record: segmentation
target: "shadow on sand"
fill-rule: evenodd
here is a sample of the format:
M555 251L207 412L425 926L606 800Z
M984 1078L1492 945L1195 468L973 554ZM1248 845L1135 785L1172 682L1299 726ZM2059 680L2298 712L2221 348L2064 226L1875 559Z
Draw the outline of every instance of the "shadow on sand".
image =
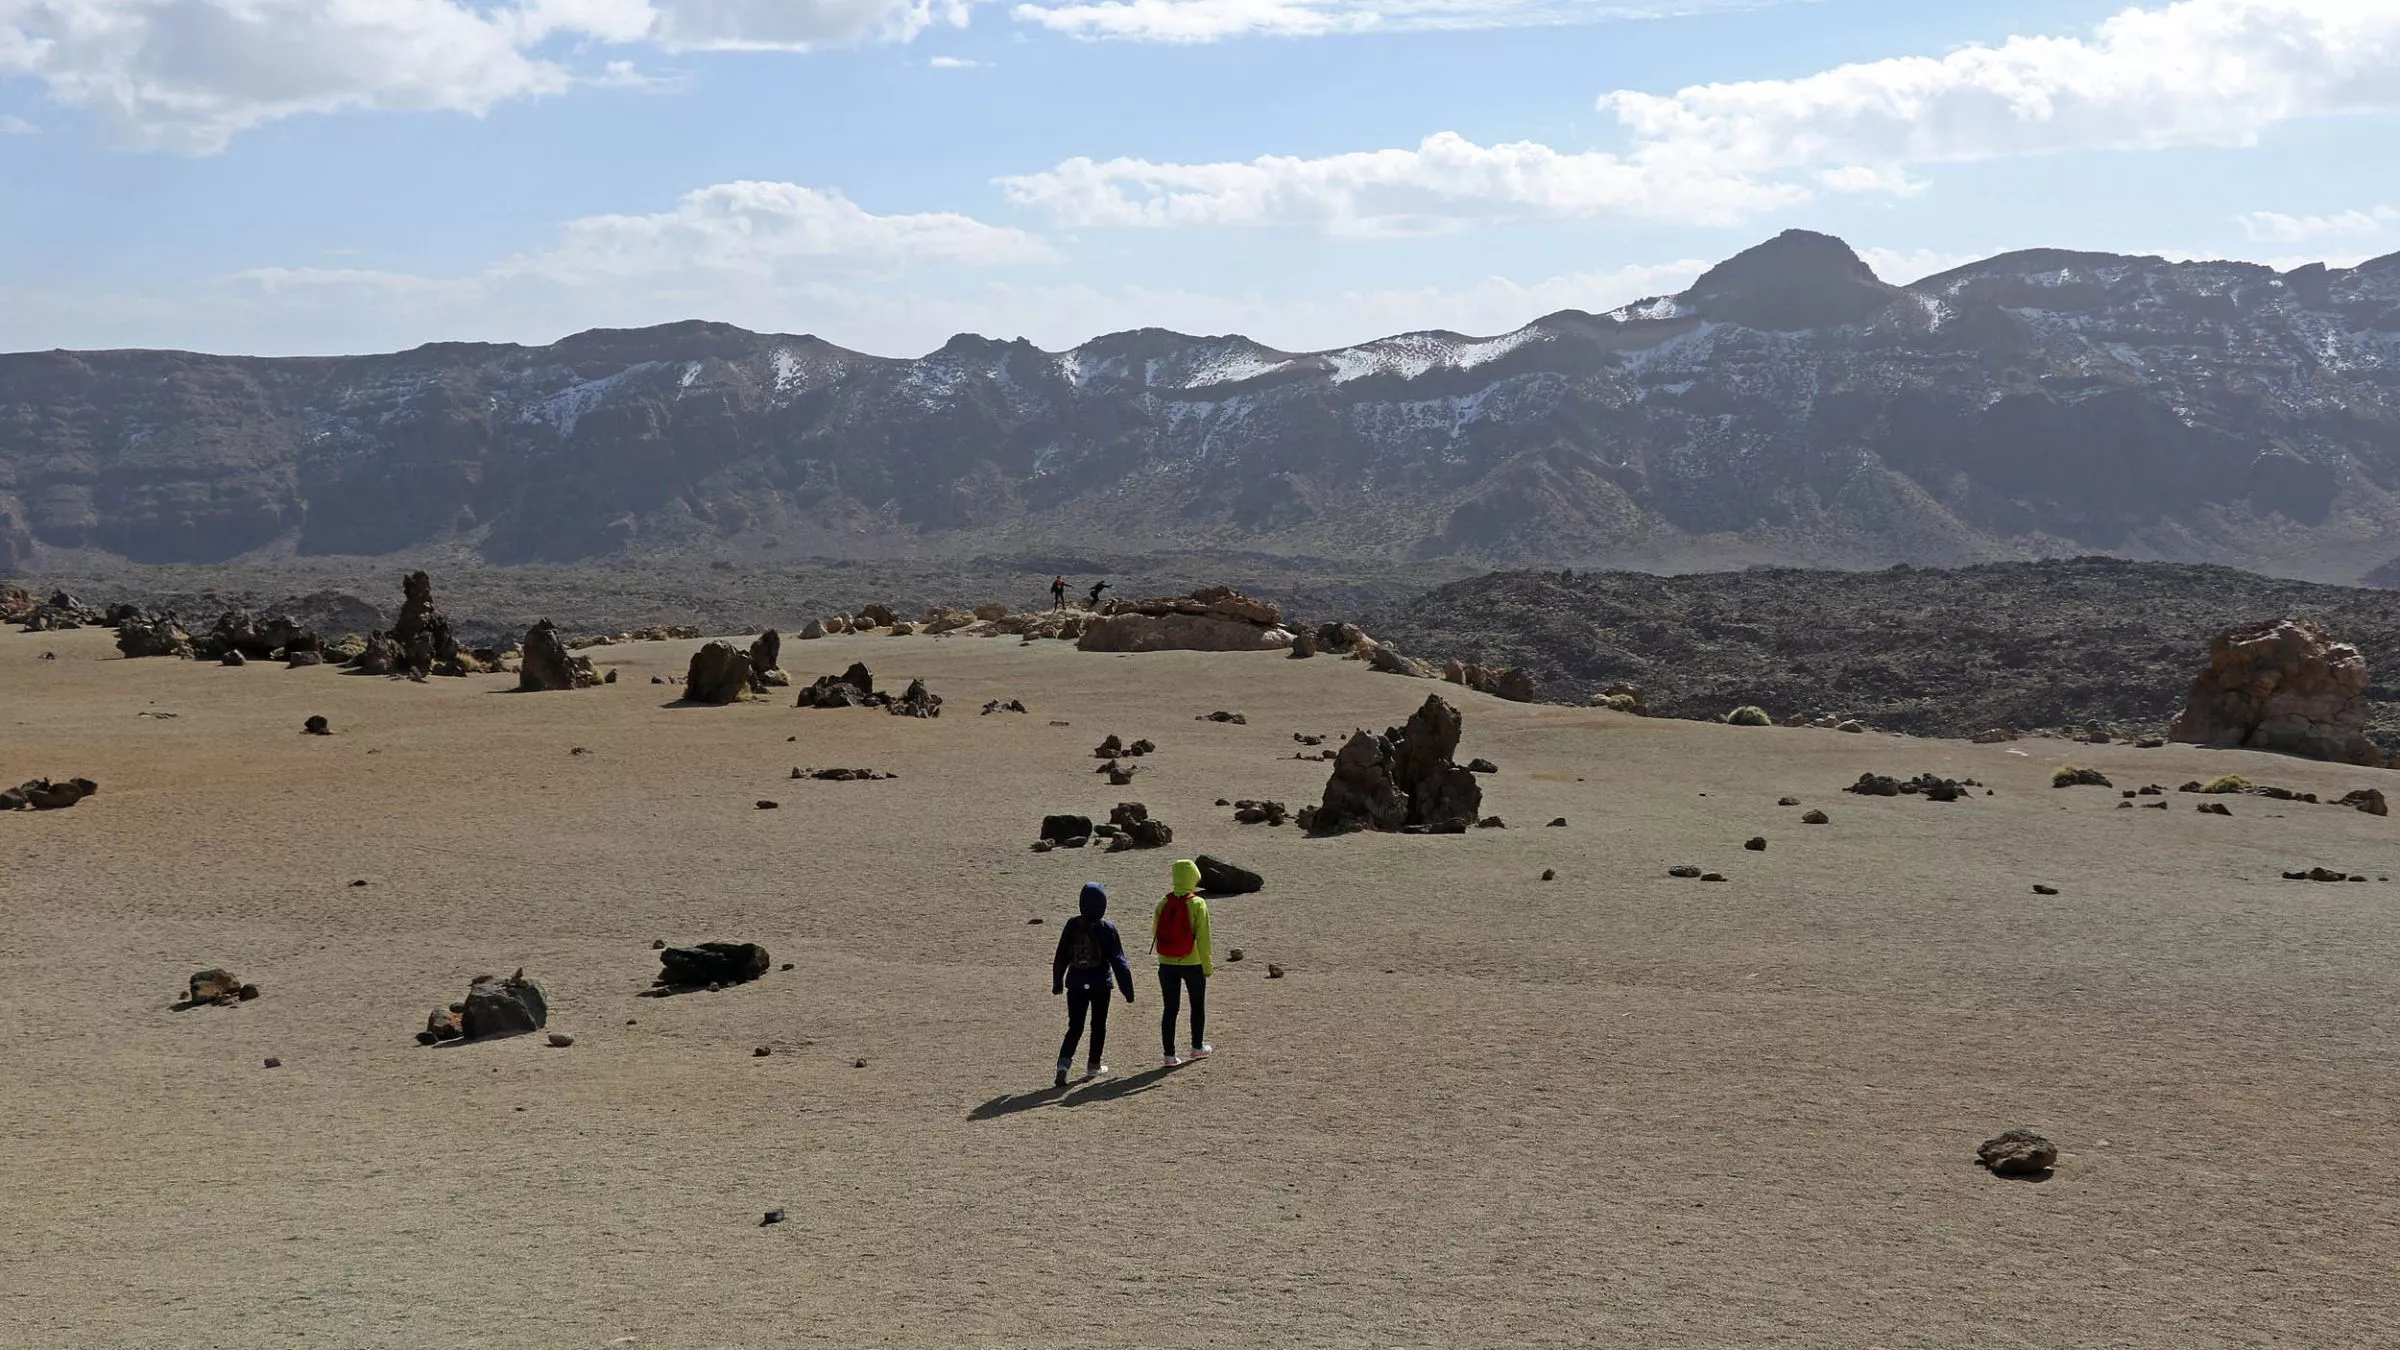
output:
M1151 1091L1176 1069L1161 1065L1139 1073L1084 1081L1066 1088L1046 1087L1033 1091L999 1096L984 1103L969 1113L969 1121L992 1120L1047 1106L1069 1108L1117 1100Z

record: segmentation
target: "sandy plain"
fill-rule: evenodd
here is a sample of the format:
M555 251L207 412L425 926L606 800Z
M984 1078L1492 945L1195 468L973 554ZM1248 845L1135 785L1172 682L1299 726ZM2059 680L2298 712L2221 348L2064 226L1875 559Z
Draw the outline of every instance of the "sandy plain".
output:
M948 701L943 718L669 702L692 643L602 648L620 683L574 694L515 695L504 677L408 684L322 671L118 660L105 633L0 635L0 778L88 775L103 792L71 811L0 816L0 1344L9 1346L2304 1347L2400 1344L2400 1167L2393 1162L2400 883L2290 883L2289 866L2400 876L2400 819L2237 796L2226 819L2046 783L2071 758L2132 787L2232 772L2330 796L2392 775L2237 752L1952 742L1693 724L1503 702L1330 661L1181 653L1123 658L1002 640L860 637L785 645L801 680L863 658L891 685L920 674ZM1465 754L1496 759L1485 801L1511 828L1453 837L1306 837L1232 822L1218 797L1314 801L1325 776L1291 737L1393 723L1437 688L1466 711ZM1264 871L1268 890L1215 905L1221 964L1210 998L1214 1061L1161 1072L1145 920L1171 857L1213 851ZM1063 1016L1045 967L1083 880L1106 883L1135 952L1140 1002L1112 1018L1113 1078L1056 1093L1047 1078ZM474 974L523 967L545 985L566 1050L535 1037L424 1050L411 1035ZM754 939L797 968L723 993L648 999L653 940ZM1041 814L1140 799L1176 828L1171 852L1027 852ZM2002 1182L1971 1165L1978 1140L2016 1123L2045 1130L2065 1152L2049 1181ZM1979 777L1998 795L1949 805L1842 794L1861 770ZM188 973L219 964L263 985L257 1003L171 1012ZM1133 788L1107 788L1088 751L1107 732L1159 743ZM889 783L792 782L794 765L896 770ZM1684 861L1724 872L1721 885L1667 878ZM1032 714L977 716L984 700L1012 696Z

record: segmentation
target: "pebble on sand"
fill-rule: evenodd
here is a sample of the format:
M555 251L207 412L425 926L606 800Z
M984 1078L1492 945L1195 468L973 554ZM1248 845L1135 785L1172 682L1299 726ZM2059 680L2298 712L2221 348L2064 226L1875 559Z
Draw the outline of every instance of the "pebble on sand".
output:
M570 1047L575 1044L575 1039L571 1034L558 1031L550 1031L547 1036L548 1043L551 1047L560 1048Z

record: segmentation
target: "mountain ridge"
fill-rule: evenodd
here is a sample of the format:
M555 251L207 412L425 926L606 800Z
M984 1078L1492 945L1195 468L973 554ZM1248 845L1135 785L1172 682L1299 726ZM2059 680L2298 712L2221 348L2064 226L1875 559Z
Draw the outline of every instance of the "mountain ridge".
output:
M133 349L0 354L0 569L88 553L147 563L433 551L493 562L967 554L1068 549L1240 548L1272 553L1628 566L1945 563L2103 551L2353 580L2388 560L2400 518L2400 254L2345 269L2202 263L2047 249L2004 254L1894 287L1833 236L1791 230L1711 268L1688 289L1598 313L1563 309L1489 338L1426 329L1319 352L1285 352L1241 336L1130 329L1060 350L961 333L921 358L875 357L805 334L760 334L707 320L573 334L545 347L444 341L386 355L249 358Z

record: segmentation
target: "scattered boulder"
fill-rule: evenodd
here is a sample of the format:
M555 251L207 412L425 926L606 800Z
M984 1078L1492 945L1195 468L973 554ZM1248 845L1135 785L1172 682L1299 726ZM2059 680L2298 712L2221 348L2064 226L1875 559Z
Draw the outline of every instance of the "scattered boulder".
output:
M658 952L662 969L654 984L670 988L689 988L750 982L762 977L771 968L772 960L767 950L758 944L711 941L688 947L667 947Z
M1202 891L1212 894L1251 894L1263 889L1264 879L1259 873L1204 853L1193 859L1200 871Z
M1864 723L1854 719L1839 721L1833 729L1839 732L1857 734L1863 734L1867 729Z
M574 1045L575 1039L571 1034L563 1032L553 1031L548 1033L547 1040L548 1045L554 1048L567 1048Z
M1318 641L1313 631L1304 628L1294 634L1293 642L1287 654L1290 659L1305 659L1315 657L1318 653Z
M2013 1128L1982 1143L1977 1149L1977 1162L1997 1176L2028 1176L2046 1173L2055 1166L2058 1148L2048 1139L2029 1129Z
M851 626L853 630L891 627L899 621L899 615L886 605L870 604L860 609L852 619Z
M2273 750L2316 759L2370 766L2382 766L2386 757L2366 735L2368 673L2365 659L2355 646L2340 642L2309 621L2282 620L2251 627L2226 629L2211 640L2208 665L2195 676L2182 711L2169 729L2168 739L2205 745Z
M890 700L874 691L871 673L863 663L854 663L839 676L830 675L822 677L799 691L795 707L826 708L880 706Z
M1540 879L1545 882L1555 881L1556 877L1555 869L1544 869L1541 875Z
M1095 758L1114 759L1124 755L1126 751L1125 744L1118 735L1111 733L1091 752Z
M2363 788L2351 791L2338 800L2338 804L2353 807L2362 812L2377 816L2389 815L2388 806L2384 796L2379 789Z
M922 718L935 718L939 716L942 699L928 689L920 677L912 680L900 698L890 702L885 709L892 715Z
M1481 788L1475 775L1452 760L1463 731L1463 715L1438 695L1430 695L1404 725L1377 736L1360 728L1339 751L1320 806L1302 811L1299 824L1312 833L1325 834L1367 829L1388 832L1460 833L1480 818Z
M2206 802L2198 805L2196 809L2202 813L2224 816L2232 816L2230 809L2224 802Z
M1111 786L1128 786L1139 769L1139 766L1123 764L1117 760L1111 759L1102 764L1096 772L1106 775Z
M2337 871L2320 866L2315 866L2307 869L2286 871L2282 873L2283 879L2321 882L2344 882L2352 879L2349 873Z
M1466 766L1469 772L1480 774L1493 774L1499 771L1497 764L1485 758L1478 757L1470 760Z
M806 778L823 781L880 781L895 778L896 774L869 768L851 768L838 767L810 770L796 768L791 772L794 779Z
M1859 779L1843 790L1860 795L1894 797L1902 795L1921 796L1931 801L1946 802L1961 800L1970 796L1968 789L1979 785L1973 780L1950 780L1931 773L1923 773L1907 781L1869 772L1861 775Z
M1270 800L1244 800L1232 802L1235 822L1245 824L1265 824L1279 827L1289 819L1288 809L1283 802Z
M988 602L975 606L973 614L978 621L991 622L1007 618L1010 613L1009 605L999 602Z
M1198 716L1195 720L1227 724L1247 725L1247 718L1242 714L1220 710Z
M1044 817L1039 834L1039 839L1054 846L1064 844L1071 839L1086 839L1093 833L1093 821L1087 816L1064 814L1055 814Z
M187 983L187 1002L192 1005L207 1004L226 1006L258 996L256 985L246 985L230 972L223 969L209 969L192 974ZM242 991L246 988L250 991L246 996Z
M522 641L518 688L522 691L563 691L594 687L602 682L589 658L570 655L564 640L551 620L544 618L535 623L526 633Z
M1752 837L1745 841L1744 848L1749 851L1765 851L1767 847L1767 840L1763 837Z
M1013 712L1025 715L1029 710L1021 700L1011 698L1007 700L990 700L983 706L982 713L988 715L999 712Z
M1369 668L1375 672L1414 678L1433 678L1435 672L1423 662L1406 656L1394 648L1376 644L1366 656Z
M722 706L748 697L752 687L752 670L748 654L730 641L720 639L707 643L693 653L686 674L683 701Z
M1702 869L1697 866L1685 864L1673 866L1668 869L1667 874L1670 878L1691 879L1696 879L1702 876Z
M2066 788L2076 786L2088 786L2109 787L2114 786L2101 771L2069 765L2060 768L2051 775L2053 788Z
M425 1029L416 1035L419 1044L431 1045L441 1041L461 1039L464 1035L460 1007L435 1009L428 1017Z
M1547 823L1547 828L1562 828L1566 827L1568 823L1566 817L1559 817L1553 819Z
M521 1034L543 1028L547 1018L547 1004L541 987L521 970L506 978L488 975L478 976L471 983L465 1002L457 1008L460 1032L469 1039Z
M1111 810L1109 822L1120 831L1119 846L1135 848L1153 848L1162 847L1172 842L1172 830L1165 822L1151 818L1145 805L1138 803L1120 803Z
M912 622L904 620L896 620L889 626L888 633L892 636L904 636L913 635L917 630L917 625Z
M1645 694L1640 686L1624 681L1617 681L1605 690L1594 694L1588 700L1589 706L1607 708L1611 710L1638 715L1647 715Z
M319 736L327 736L331 734L329 721L323 715L313 715L306 719L303 726L304 734Z
M2031 889L2034 894L2048 896L2055 896L2059 894L2058 888L2043 884L2034 884Z
M1830 818L1827 813L1820 809L1813 809L1803 814L1801 818L1802 824L1813 825L1822 825L1829 824Z
M824 623L821 619L811 618L799 632L798 637L802 640L815 640L823 638L828 634Z
M40 811L67 809L97 793L97 784L91 779L75 778L63 781L44 779L30 780L12 789L0 791L0 812L29 809Z
M1512 701L1531 703L1536 699L1535 687L1530 673L1516 668L1487 667L1477 664L1451 660L1442 668L1441 677L1448 682L1462 685L1480 692Z

